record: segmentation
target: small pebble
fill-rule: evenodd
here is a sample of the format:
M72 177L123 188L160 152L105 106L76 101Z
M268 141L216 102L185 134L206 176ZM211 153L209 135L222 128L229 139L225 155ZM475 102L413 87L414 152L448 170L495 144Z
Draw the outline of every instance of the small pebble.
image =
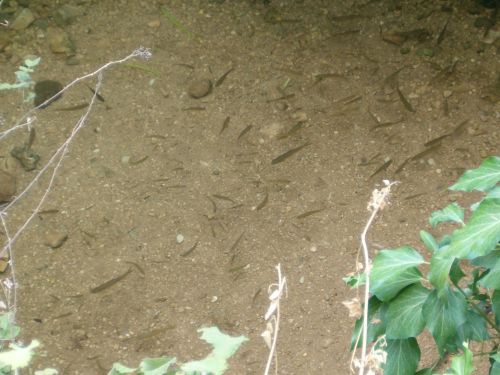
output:
M50 230L45 236L44 244L49 247L53 249L55 249L61 247L63 243L67 240L68 236L67 233L61 231L55 230Z
M121 163L124 164L128 164L130 161L130 156L126 155L125 155L121 157Z
M198 99L202 98L206 96L211 93L212 87L212 83L210 80L206 79L202 79L194 81L190 84L190 85L188 89L188 94L193 98Z
M179 244L183 243L185 238L184 237L182 234L177 234L176 239L177 244Z
M160 20L156 19L158 20L155 20L148 22L148 27L152 28L156 28L160 27Z

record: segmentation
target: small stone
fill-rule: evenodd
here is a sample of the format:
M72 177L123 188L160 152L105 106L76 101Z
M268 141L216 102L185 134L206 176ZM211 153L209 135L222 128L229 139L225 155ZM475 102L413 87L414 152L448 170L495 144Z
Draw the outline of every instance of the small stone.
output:
M69 56L66 60L66 65L71 66L79 65L80 64L80 60L75 56Z
M68 25L74 22L76 18L82 16L84 12L83 8L75 5L68 4L64 4L56 11L55 18L56 23L60 26Z
M193 98L198 99L202 98L206 96L211 93L212 87L212 83L210 80L206 79L202 79L194 81L190 84L190 85L188 89L188 94Z
M451 97L452 93L452 91L450 90L444 90L443 93L443 97L447 98Z
M11 201L16 192L16 178L12 175L0 169L0 203L7 202Z
M31 149L31 148L25 145L21 147L14 147L11 151L11 156L18 160L25 171L30 171L36 169L39 161L40 161L40 156Z
M417 55L420 56L432 57L436 54L435 53L434 49L430 48L419 48L416 52Z
M183 243L185 238L184 237L182 234L177 234L176 239L176 243L179 244Z
M301 111L297 112L295 112L292 116L292 118L296 121L300 122L304 122L308 120L307 114L305 112Z
M10 24L10 28L14 29L15 30L21 30L25 29L35 20L35 16L29 8L23 8L17 15L14 19Z
M70 55L70 54L74 53L75 49L73 44L68 35L62 28L49 27L47 31L47 38L50 50L54 53L59 54L66 54Z
M121 163L124 164L128 164L130 161L130 156L126 155L125 155L121 157Z
M433 166L437 165L436 164L435 160L433 158L429 158L427 161L428 165Z
M148 27L152 28L156 28L160 27L160 23L161 24L159 19L155 19L157 20L153 20L149 22L148 23Z
M55 249L61 247L63 243L67 240L68 237L67 233L61 231L55 230L50 230L45 236L44 244L49 247L53 249Z

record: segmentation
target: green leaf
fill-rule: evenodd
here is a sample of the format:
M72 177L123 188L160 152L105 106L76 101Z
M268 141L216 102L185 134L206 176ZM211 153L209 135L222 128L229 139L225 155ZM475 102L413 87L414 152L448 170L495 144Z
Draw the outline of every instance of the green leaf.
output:
M478 208L475 210L466 226L457 230L453 233L450 245L445 249L443 249L443 254L447 255L451 255L458 258L466 258L471 259L485 255L494 250L496 245L500 240L500 199L488 199L481 202Z
M443 375L470 375L474 372L473 361L473 356L472 352L468 348L467 343L463 343L464 349L464 353L460 355L454 356L451 361L451 368L446 371Z
M432 375L432 373L433 369L431 368L426 368L422 369L415 373L415 375Z
M433 253L439 250L439 246L436 240L433 235L428 232L424 230L420 230L420 238L421 240L427 248L427 249Z
M368 313L368 332L367 343L375 342L377 338L385 333L385 319L383 318L386 309L386 305L381 302L376 296L372 296L369 300ZM363 318L362 317L356 321L352 336L351 337L351 343L350 350L353 350L359 335L362 325ZM357 347L361 347L361 339L359 339Z
M445 287L448 283L450 271L455 259L452 257L442 257L441 254L443 252L444 248L439 252L435 253L432 257L430 261L430 267L428 276L429 280L436 288L441 289Z
M419 283L405 288L396 298L391 301L387 310L386 317L387 324L386 331L386 335L388 339L403 339L418 336L423 330L425 326L425 322L422 313L422 307L430 292Z
M488 193L483 199L483 200L477 202L471 205L470 209L473 211L475 211L482 201L488 199L492 199L492 198L496 199L500 199L500 186L495 186L495 187L491 189Z
M25 347L21 347L12 343L8 346L12 349L11 350L0 352L0 362L4 367L9 366L13 370L19 369L28 366L34 354L34 349L38 347L40 344L37 340L33 340L30 345Z
M439 223L446 222L456 222L464 225L463 218L464 220L464 209L456 203L453 203L441 210L434 211L431 215L429 222L432 227L436 227Z
M466 312L466 322L459 327L458 332L460 337L460 341L462 342L471 340L479 342L489 340L490 336L487 329L486 320L481 316L474 310L468 309Z
M449 276L454 285L458 285L459 282L465 275L460 266L460 262L458 259L454 259L450 271Z
M366 276L365 272L360 274L349 275L347 276L342 278L342 279L346 284L347 285L352 288L356 288L365 284L366 282Z
M224 334L216 327L211 327L209 328L203 328L197 331L202 333L201 338L208 343L212 345L214 349L212 351L206 358L198 361L192 361L181 365L182 371L190 373L205 372L215 375L223 374L227 367L227 359L229 359L244 342L248 340L245 336L232 337Z
M493 355L491 355L489 360L491 365L489 375L500 375L500 355L497 351L497 353Z
M387 340L387 362L383 367L384 371L384 375L393 375L414 374L418 366L420 358L420 350L417 342L415 338L407 338L409 339Z
M10 311L1 315L0 316L0 340L11 340L17 337L20 331L20 327L14 324L13 323L13 315Z
M19 82L25 83L29 83L32 82L32 79L29 73L20 70L15 72L16 78Z
M464 298L461 294L447 287L440 291L435 290L430 293L422 308L423 315L429 330L434 338L441 356L447 351L453 352L457 350L456 340L457 328L463 324L466 320L465 312L467 309L467 304Z
M35 67L40 63L41 59L39 56L38 58L32 59L25 59L24 64L26 67L31 68Z
M492 310L494 312L495 316L495 322L497 326L500 326L500 290L495 290L491 298Z
M416 282L421 278L421 273L416 267L424 261L422 257L417 251L410 247L406 246L391 250L383 250L378 253L374 260L370 278L371 283L370 288L371 293L375 295L382 301L387 301L391 299L401 290L407 286Z
M121 364L122 363L114 363L112 368L111 369L108 373L108 375L123 375L130 374L134 373L137 369L138 368L131 368Z
M451 190L461 190L469 192L473 190L486 191L490 189L500 181L500 157L496 156L491 156L484 160L479 168L466 171L453 186L450 187Z
M500 262L497 262L489 271L478 283L484 287L487 288L495 289L496 290L500 289Z
M176 357L163 357L161 358L146 358L140 363L139 367L144 375L162 375L166 374L172 364L173 365L176 361Z

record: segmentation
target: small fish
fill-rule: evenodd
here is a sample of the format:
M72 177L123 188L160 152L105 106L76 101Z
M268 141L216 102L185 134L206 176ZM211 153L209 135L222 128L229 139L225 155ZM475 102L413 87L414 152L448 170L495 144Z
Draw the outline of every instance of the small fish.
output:
M449 136L451 135L449 134L445 134L441 136L440 136L425 143L424 144L425 147L429 147L441 142L444 139Z
M193 246L186 251L180 254L183 257L185 257L192 253L197 247L199 242L198 241L193 245L195 246Z
M402 118L393 121L381 122L376 125L372 126L369 131L372 131L376 129L381 128L387 127L398 124L404 121L405 118L404 117L400 117Z
M346 80L345 76L343 74L335 73L322 73L314 75L315 83L316 84L328 78L341 78L345 80Z
M269 99L265 102L269 103L277 101L284 100L291 98L295 96L295 94L291 93L277 98L271 99Z
M383 171L387 170L387 169L392 163L392 159L389 159L383 164L374 172L369 176L371 178L378 174L379 173Z
M126 272L99 285L95 287L90 289L91 294L92 293L97 293L102 291L114 285L125 278L128 274L132 272L132 268L129 268Z
M274 165L280 163L284 161L288 158L304 148L311 144L308 142L304 144L295 148L291 149L275 158L271 161L271 165Z
M238 141L254 127L252 125L248 125L246 128L241 131L237 138Z
M87 86L91 91L97 98L99 101L104 102L105 102L105 99L97 92L92 88L89 86Z
M222 125L222 127L219 133L219 135L223 133L228 127L230 122L230 118L231 117L227 116L224 121Z
M413 113L416 112L409 101L405 98L399 87L396 87L396 90L400 99L404 106L408 111Z
M404 200L410 200L424 195L427 193L416 193L418 194L411 195L404 198Z
M305 212L297 216L296 215L296 219L303 219L307 217L320 212L324 210L324 208L320 208L322 209L318 209Z
M438 36L437 41L437 45L440 45L444 38L445 34L449 21L449 18L444 25Z
M182 109L184 111L201 111L206 110L206 108L202 106L195 106L191 107L187 107Z
M255 208L256 211L261 210L263 208L264 208L268 201L268 193L266 193L265 197L263 199Z
M408 158L402 162L397 168L394 173L397 174L403 170L403 169L406 165L411 159L412 158Z
M425 156L433 152L441 146L441 143L437 143L431 147L424 150L416 154L410 158L412 161L420 159Z
M232 67L227 71L215 81L214 86L214 87L218 87L219 86L223 83L225 79L228 75L230 73L234 70L234 67Z
M243 231L240 235L229 249L228 252L228 253L232 253L236 248L243 237L244 233Z
M231 198L229 197L217 194L212 194L212 197L222 200L232 202L230 203L236 204L237 202Z
M290 136L302 128L302 126L304 123L304 121L299 121L289 130L283 134L277 137L277 139L282 139L286 138Z
M150 157L147 155L137 160L131 161L129 161L129 165L137 165L142 163L148 159Z

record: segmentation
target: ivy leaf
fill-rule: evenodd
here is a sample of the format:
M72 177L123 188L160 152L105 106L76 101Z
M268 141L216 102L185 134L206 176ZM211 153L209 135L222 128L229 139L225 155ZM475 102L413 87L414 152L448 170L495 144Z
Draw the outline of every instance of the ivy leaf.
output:
M489 271L478 283L484 287L487 288L495 289L496 290L500 289L500 262L497 262Z
M176 358L168 357L163 357L161 358L146 358L140 363L139 367L144 375L162 375L166 374L168 369L176 362Z
M387 346L386 350L387 354L387 362L383 367L384 371L384 375L414 374L418 366L420 358L420 350L417 342L415 338L406 338L408 339L387 340Z
M473 190L487 191L496 185L500 179L500 157L496 156L492 156L485 159L478 168L466 171L455 184L450 187L450 190L460 190L470 192Z
M387 301L391 299L401 290L407 286L416 282L421 278L421 273L416 267L424 261L421 255L415 250L407 245L393 250L383 250L378 253L374 260L370 277L371 285L370 289L371 293L375 295L382 301Z
M41 59L39 56L38 58L32 59L25 59L24 64L26 67L31 68L35 67L36 66L40 63Z
M458 258L466 258L471 259L485 255L494 250L496 245L500 240L500 199L488 199L482 201L478 208L475 210L466 226L455 231L452 236L450 245L445 249L443 249L443 254L447 255L451 255Z
M500 186L496 186L490 190L486 196L482 200L475 203L471 205L470 209L473 211L475 211L482 201L488 199L493 199L491 198L500 199Z
M387 326L386 331L386 335L388 339L403 339L418 336L423 330L425 326L425 322L422 313L422 307L430 292L419 283L406 287L395 299L390 302L386 315Z
M451 361L451 368L446 371L443 375L470 375L474 372L473 361L473 356L472 352L468 348L467 343L463 343L464 354L459 355L453 357Z
M470 309L466 310L466 322L459 327L458 331L462 342L471 340L479 342L489 340L490 336L487 329L486 320L475 311Z
M385 320L383 316L385 312L386 305L381 302L376 296L372 296L369 300L368 313L368 332L367 343L374 342L377 338L385 333ZM351 345L350 350L352 351L356 344L362 325L363 317L362 317L356 321L352 336L351 337ZM361 347L361 340L359 340L357 347Z
M205 373L210 373L214 375L222 375L227 368L227 359L231 357L241 345L243 343L248 340L245 336L232 337L222 333L217 327L199 329L198 332L202 333L201 338L205 341L213 346L212 352L205 358L201 360L188 362L181 366L182 371L189 373L194 373L198 372Z
M427 248L427 249L433 253L434 253L439 250L439 246L436 240L432 234L424 230L420 230L420 238L421 240Z
M17 337L20 331L20 327L14 324L13 323L13 317L11 312L7 312L0 315L0 340L11 340Z
M422 308L423 315L429 330L434 338L441 356L447 351L453 352L457 350L457 346L455 341L456 335L456 328L462 325L466 320L465 312L467 309L467 304L464 298L461 294L447 287L440 291L435 290L430 293Z
M492 309L495 315L495 322L497 326L500 326L500 290L494 290L493 294L491 299ZM499 361L500 363L500 359L499 357Z
M433 255L430 261L430 267L428 276L429 280L436 288L440 290L444 288L448 283L450 271L453 264L455 258L451 257L442 257L441 255L442 251Z
M496 354L490 356L490 363L491 365L489 375L500 375L500 353L497 352Z
M108 373L108 375L123 375L130 374L134 373L137 369L128 367L120 363L114 363L112 368L111 369Z
M34 349L38 347L40 344L37 340L33 340L28 346L22 347L12 343L9 346L10 350L0 352L0 362L3 367L9 366L11 370L16 370L28 366L34 354Z
M352 288L357 288L365 284L366 282L366 276L365 272L360 274L352 274L342 278L342 279L346 284L347 285Z
M455 222L464 225L463 218L464 220L464 209L456 203L452 203L441 210L434 211L431 215L429 222L432 227L436 227L439 223L448 222Z
M458 259L454 259L454 260L450 269L450 271L449 276L454 285L458 285L459 281L465 276L467 276L465 274L462 270L460 266L460 262Z

